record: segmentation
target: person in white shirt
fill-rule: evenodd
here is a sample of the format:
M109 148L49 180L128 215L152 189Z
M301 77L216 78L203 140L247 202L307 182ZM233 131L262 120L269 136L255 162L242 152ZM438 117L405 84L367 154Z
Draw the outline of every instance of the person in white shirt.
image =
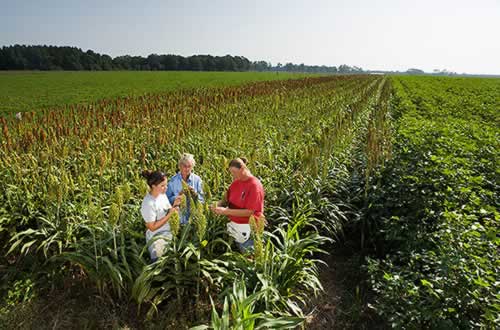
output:
M179 211L178 201L174 202L173 208L166 195L166 191L168 180L164 173L157 171L149 171L147 170L142 172L142 176L146 179L150 190L143 200L141 208L141 214L145 223L146 229L146 244L155 236L161 236L161 239L156 239L150 244L148 244L148 249L150 253L151 260L154 262L157 258L162 256L165 246L168 241L172 239L172 235L170 229L170 225L168 222L173 213Z

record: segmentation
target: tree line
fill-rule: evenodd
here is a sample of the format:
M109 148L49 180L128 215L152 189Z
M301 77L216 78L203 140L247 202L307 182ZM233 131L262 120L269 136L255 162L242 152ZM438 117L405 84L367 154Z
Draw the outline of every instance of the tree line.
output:
M227 55L223 56L195 55L186 57L171 54L165 55L151 54L147 57L126 55L113 58L105 54L100 54L90 50L84 51L78 47L37 45L33 46L27 45L15 45L0 47L0 70L72 70L76 71L83 70L91 71L112 70L145 70L158 71L162 70L171 71L176 70L199 71L272 71L324 73L353 73L364 72L361 68L344 65L337 67L297 64L290 63L273 65L265 61L251 61L244 57Z

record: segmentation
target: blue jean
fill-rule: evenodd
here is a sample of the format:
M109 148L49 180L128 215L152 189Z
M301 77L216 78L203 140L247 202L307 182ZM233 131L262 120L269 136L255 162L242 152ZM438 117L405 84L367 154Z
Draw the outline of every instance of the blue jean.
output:
M245 253L250 252L252 251L254 247L254 243L253 239L248 239L248 240L242 243L240 243L236 242L241 253Z

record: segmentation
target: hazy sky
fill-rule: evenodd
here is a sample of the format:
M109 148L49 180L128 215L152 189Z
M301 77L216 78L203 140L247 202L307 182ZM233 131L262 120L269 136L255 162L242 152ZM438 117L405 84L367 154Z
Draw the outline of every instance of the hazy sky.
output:
M10 1L0 0L0 45L23 44L69 45L115 56L127 54L144 56L151 53L188 55L199 54L224 55L241 55L253 60L267 60L274 64L287 62L324 65L355 65L367 69L405 70L414 67L430 72L436 68L459 72L500 74L500 0L377 0L323 0L319 1L269 0L264 1L188 0L164 1L96 0L77 1L71 0L14 0Z

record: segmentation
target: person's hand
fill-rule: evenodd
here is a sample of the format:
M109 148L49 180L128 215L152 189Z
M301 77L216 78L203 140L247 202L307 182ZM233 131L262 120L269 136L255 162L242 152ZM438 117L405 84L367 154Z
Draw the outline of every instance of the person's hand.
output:
M169 209L169 214L173 214L174 212L177 213L179 212L178 206L175 206Z
M173 207L178 207L181 203L181 198L182 198L180 195L176 197L173 204Z
M225 215L227 210L227 208L226 207L222 207L216 206L218 207L213 207L211 208L214 213L220 215Z
M193 187L189 186L188 188L189 190L189 194L194 197L195 196L199 195L198 194Z

